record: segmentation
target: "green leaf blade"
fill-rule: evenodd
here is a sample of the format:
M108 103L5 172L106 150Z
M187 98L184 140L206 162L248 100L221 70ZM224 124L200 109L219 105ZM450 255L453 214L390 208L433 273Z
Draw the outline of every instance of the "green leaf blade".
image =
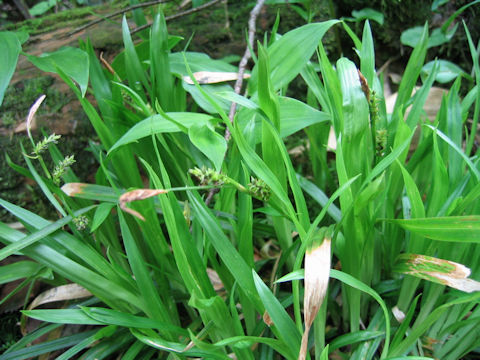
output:
M404 219L391 219L386 221L394 223L400 226L404 229L431 239L441 241L457 242L476 243L480 243L480 216L474 215L469 216L459 216L428 218Z
M0 32L0 64L3 64L0 68L0 105L2 104L5 92L12 77L15 71L16 66L19 55L21 50L21 46L20 42L15 34L11 32Z
M60 69L65 74L76 82L80 88L82 97L84 97L87 90L89 77L89 58L87 53L77 48L69 47L64 47L52 53L44 53L39 56L27 55L27 58L37 67L43 71L47 72L58 73Z

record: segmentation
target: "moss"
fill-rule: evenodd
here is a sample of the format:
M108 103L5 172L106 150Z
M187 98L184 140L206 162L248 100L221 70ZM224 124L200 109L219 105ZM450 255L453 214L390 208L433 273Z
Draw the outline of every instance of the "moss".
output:
M96 49L100 49L104 50L108 49L108 52L117 52L123 50L122 30L120 25L109 22L103 22L92 28L87 29L85 33L85 37L90 39L93 47Z
M52 31L60 28L69 27L75 28L84 24L92 20L91 15L94 13L103 14L112 12L126 7L128 3L124 1L119 1L100 6L91 6L64 10L57 13L48 14L40 17L31 19L16 23L6 25L4 30L17 31L24 31L30 34L30 36Z
M92 9L89 6L84 8L74 8L76 9L62 11L55 14L51 14L40 17L27 20L5 26L5 30L16 31L24 31L32 35L30 36L51 31L65 26L67 21L69 26L78 26L87 21L85 18L91 14Z
M38 114L42 114L47 111L56 112L71 100L71 97L66 95L53 86L55 79L51 76L41 76L34 78L25 80L9 86L5 94L4 101L2 105L2 127L10 128L25 117L30 107L41 94L47 94L45 104L39 109Z

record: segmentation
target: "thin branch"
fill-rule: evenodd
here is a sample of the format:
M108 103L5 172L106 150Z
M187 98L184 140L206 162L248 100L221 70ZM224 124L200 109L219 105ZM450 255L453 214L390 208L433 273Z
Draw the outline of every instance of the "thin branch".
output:
M225 28L227 29L230 40L233 40L233 36L231 31L229 17L228 4L228 0L223 0L224 9L225 21Z
M70 36L84 30L101 22L116 16L126 13L126 12L140 8L147 7L172 1L173 0L156 0L147 2L144 3L136 4L101 17L75 29L66 34L66 36Z
M244 54L239 64L238 76L234 88L235 94L240 94L242 87L243 83L243 79L246 67L250 58L251 58L250 48L254 49L254 42L256 30L256 20L264 4L265 0L257 0L257 3L250 13L250 17L248 23L248 43ZM230 120L233 124L233 121L236 111L237 104L233 101L230 108L229 117ZM231 136L231 135L227 128L225 135L225 140L228 142Z
M214 5L218 3L223 0L212 0L212 1L191 9L166 17L165 18L166 21L168 21L191 14L197 12ZM134 34L145 29L150 27L153 23L148 23L146 24L136 28L131 31L131 34Z
M256 30L256 20L264 4L265 0L257 0L256 4L250 13L248 24L248 43L244 54L239 64L238 76L234 88L235 94L240 94L242 87L243 83L243 79L246 67L250 58L251 58L250 48L253 49ZM232 124L236 112L236 108L237 104L233 101L230 108L229 119ZM213 198L214 193L213 189L209 191L205 203L208 206ZM230 139L231 135L227 127L224 138L227 142L227 144Z
M212 189L208 192L207 197L205 201L205 204L208 206L211 202L213 198L214 195L219 192L219 189L217 188L213 188L215 189Z

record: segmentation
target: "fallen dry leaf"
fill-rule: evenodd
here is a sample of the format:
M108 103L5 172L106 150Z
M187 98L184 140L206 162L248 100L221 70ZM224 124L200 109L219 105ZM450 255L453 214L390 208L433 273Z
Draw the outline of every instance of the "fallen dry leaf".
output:
M235 72L219 72L201 71L193 73L194 77L199 84L212 84L217 83L237 80L239 75ZM195 84L189 76L184 76L183 79L186 83L191 84ZM244 74L242 78L250 78L250 74Z
M36 297L28 307L28 311L41 305L46 303L76 299L88 297L93 296L90 292L81 286L75 283L71 283L73 284L69 284L52 288L42 293Z

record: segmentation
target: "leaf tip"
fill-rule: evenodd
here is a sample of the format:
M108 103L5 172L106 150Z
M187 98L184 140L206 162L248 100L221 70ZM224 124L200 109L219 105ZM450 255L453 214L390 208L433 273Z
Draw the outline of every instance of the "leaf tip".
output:
M65 183L61 188L61 189L65 194L69 196L74 196L83 193L83 190L86 185L87 184L81 183Z

